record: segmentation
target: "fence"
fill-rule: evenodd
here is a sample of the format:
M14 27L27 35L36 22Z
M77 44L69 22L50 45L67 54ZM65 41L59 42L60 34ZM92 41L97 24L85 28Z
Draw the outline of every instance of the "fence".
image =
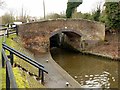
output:
M0 32L4 32L6 31L5 36L6 34L8 38L10 34L12 34L16 33L18 36L18 26L14 24L13 25L15 26L11 27L13 26L9 27L5 27L5 25L0 25L1 26L3 27L1 29L0 27ZM4 36L4 34L2 34L4 33L0 34L0 36Z
M6 40L5 38L7 34L7 37L9 37L9 34L13 34L14 33L18 34L18 32L17 27L13 27L15 28L13 29L17 28L16 29L15 33L14 30L12 33L11 31L13 30L9 30L12 28L6 28L8 29L3 28L5 29L0 29L1 30L6 30L6 33L5 31L3 35L0 36L4 36L4 43L2 43L2 53L1 51L2 59L2 68L4 68L6 64L6 89L9 90L11 89L9 88L18 88L16 82L15 77L14 79L14 75L12 69L12 68L14 61L14 55L15 55L25 61L37 68L38 68L38 77L41 77L41 81L43 84L44 80L44 73L47 73L48 74L47 70L45 70L43 65L34 60L27 56L12 48L5 44ZM10 55L6 55L5 50L9 51L10 53ZM11 33L9 33L10 31Z

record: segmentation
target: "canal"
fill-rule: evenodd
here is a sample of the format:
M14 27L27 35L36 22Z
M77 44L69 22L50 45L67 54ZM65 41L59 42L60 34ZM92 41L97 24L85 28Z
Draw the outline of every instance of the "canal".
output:
M64 50L59 48L52 48L51 51L51 55L54 60L65 70L75 79L80 83L82 89L83 88L118 88L118 76L119 78L118 72L119 62L117 61L115 61L108 59L100 57L88 55L84 55L81 53L77 53L69 51Z

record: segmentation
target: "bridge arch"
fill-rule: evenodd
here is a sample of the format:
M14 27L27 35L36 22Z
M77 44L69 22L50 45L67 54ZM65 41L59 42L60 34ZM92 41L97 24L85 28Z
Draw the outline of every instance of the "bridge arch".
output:
M81 36L82 40L86 40L86 41L88 40L88 43L86 44L88 46L88 44L90 45L91 44L93 48L93 43L91 43L91 41L89 41L89 40L98 40L98 41L101 41L104 40L104 37L105 37L105 25L99 22L95 22L95 21L88 21L88 20L84 20L84 19L57 19L57 20L45 20L46 21L32 22L32 23L25 23L25 24L23 24L18 27L18 33L20 36L23 42L24 47L25 47L31 50L38 51L38 52L48 52L49 51L49 44L51 43L49 42L49 38L55 35L55 34L60 33L61 31L66 34L69 38L67 38L68 39L68 41L71 41L73 37L70 38L70 36L74 36L74 41L76 37L76 40L79 40L77 39L77 35L79 37ZM77 49L79 49L79 47L76 47ZM73 41L74 42L74 45L76 42ZM66 27L68 28L66 29ZM72 44L72 42L70 44ZM85 47L87 49L87 47ZM90 44L89 43L90 42ZM76 46L76 45L75 45Z
M81 37L84 35L79 31L71 29L57 29L53 31L53 33L52 31L50 35L49 42L50 48L55 47L60 47L69 49L74 50L78 50L75 48L77 48L81 49L82 47L82 42Z
M61 33L72 33L76 34L81 37L82 36L84 35L79 31L71 29L58 29L54 30L52 33L51 31L50 38L56 34Z

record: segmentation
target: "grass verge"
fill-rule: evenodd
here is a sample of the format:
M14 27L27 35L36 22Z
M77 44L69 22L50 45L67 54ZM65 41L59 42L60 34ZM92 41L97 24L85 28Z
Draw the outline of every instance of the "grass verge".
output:
M13 71L16 81L18 88L44 88L44 86L37 81L32 77L25 72L21 70L17 67L15 67L14 66ZM6 39L6 44L11 47L17 50L22 52L23 53L28 56L31 56L34 57L28 53L27 52L18 42L17 44L17 40L15 43L15 39L18 38L16 35L11 35L10 37ZM37 74L38 70L31 65L22 60L16 56L14 56L14 62L19 64L23 66L22 67L26 68L30 71L34 71L32 72ZM6 76L5 69L6 68L0 68L0 84L1 82L0 86L0 90L1 88L5 88L6 85L5 84L6 79L5 74ZM1 50L3 38L0 38L0 43L1 41L0 48ZM1 58L0 60L0 66L1 64ZM9 52L5 52L8 54L9 54Z

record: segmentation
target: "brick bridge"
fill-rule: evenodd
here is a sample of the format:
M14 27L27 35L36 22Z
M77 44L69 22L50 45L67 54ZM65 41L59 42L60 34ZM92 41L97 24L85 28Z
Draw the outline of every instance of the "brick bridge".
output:
M38 22L26 23L19 26L18 31L19 29L19 34L23 42L23 45L27 48L34 51L43 52L47 52L49 51L51 46L58 45L60 45L62 41L63 42L66 43L70 46L77 50L82 51L80 50L85 50L93 47L97 45L97 43L104 40L105 34L105 25L99 22L91 21L80 19L58 19L56 20L47 20Z

